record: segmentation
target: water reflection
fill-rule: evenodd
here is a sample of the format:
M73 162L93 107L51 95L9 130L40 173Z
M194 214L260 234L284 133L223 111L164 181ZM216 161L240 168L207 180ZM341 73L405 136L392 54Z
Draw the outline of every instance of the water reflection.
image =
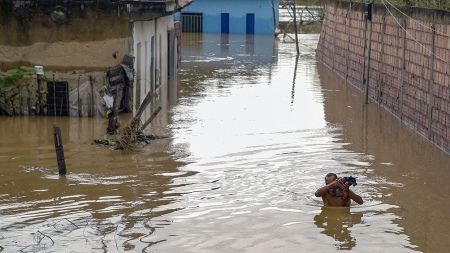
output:
M177 194L164 194L172 188L177 186L172 184L174 178L187 176L193 173L180 173L177 169L182 163L174 160L166 148L170 143L170 139L163 139L156 141L140 152L135 153L113 150L109 148L91 144L95 138L107 138L105 119L99 118L10 117L0 117L0 126L1 141L0 150L1 175L0 182L1 197L0 204L1 219L0 224L1 233L0 244L8 252L28 251L40 252L93 252L104 247L109 248L110 237L127 249L138 247L143 248L142 243L138 243L140 238L152 233L156 229L145 222L151 218L175 211L170 209L155 210L171 202ZM68 173L65 177L58 176L52 128L54 123L61 127L63 143ZM77 248L77 240L85 242L83 248ZM128 118L124 115L124 122Z
M350 208L342 207L322 207L320 214L314 217L314 224L318 227L323 229L322 233L331 237L335 239L339 243L336 245L336 249L341 250L350 250L357 245L356 238L351 235L351 229L354 225L362 223L363 213L351 213Z

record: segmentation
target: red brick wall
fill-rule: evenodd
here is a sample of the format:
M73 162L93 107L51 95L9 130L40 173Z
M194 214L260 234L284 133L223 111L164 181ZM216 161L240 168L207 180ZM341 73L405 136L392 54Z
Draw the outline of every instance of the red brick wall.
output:
M372 39L369 41L370 23L365 21L364 5L360 4L330 0L326 6L324 21L317 50L317 58L332 69L336 73L362 92L365 92L366 69L369 65L368 54L369 42L371 47L370 56L369 81L369 98L376 102L397 117L404 123L448 153L450 153L450 24L450 12L415 8L411 9L395 8L391 6L375 5L372 21Z

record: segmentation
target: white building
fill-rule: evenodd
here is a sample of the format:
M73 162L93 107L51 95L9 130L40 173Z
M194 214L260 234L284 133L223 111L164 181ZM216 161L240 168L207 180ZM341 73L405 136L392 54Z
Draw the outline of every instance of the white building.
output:
M133 54L135 58L134 64L135 74L133 89L133 112L136 112L146 95L150 92L157 93L161 87L168 85L170 80L174 78L179 67L179 50L178 43L181 32L181 28L178 24L179 30L174 21L174 13L179 11L195 0L122 0L123 3L127 4L129 18L132 23L133 45ZM143 120L149 118L144 115ZM166 95L171 97L171 94Z

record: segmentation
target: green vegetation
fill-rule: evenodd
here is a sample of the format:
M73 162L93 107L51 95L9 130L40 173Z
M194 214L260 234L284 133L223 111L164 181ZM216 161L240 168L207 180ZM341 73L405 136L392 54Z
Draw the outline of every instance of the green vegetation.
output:
M27 77L30 77L36 73L35 69L30 67L23 66L19 68L21 69L16 69L8 70L7 72L3 73L0 72L0 95L4 94L6 92L10 91L17 86L18 82L22 80Z
M20 101L22 98L21 93L24 86L27 90L28 94L33 94L30 82L36 73L36 71L33 67L22 66L18 69L12 69L5 72L4 73L0 72L0 115L3 114L12 115L16 113L21 109L14 107L14 100L17 100L18 95ZM44 76L40 77L42 82L50 82L51 80ZM38 93L42 94L44 92L37 90Z

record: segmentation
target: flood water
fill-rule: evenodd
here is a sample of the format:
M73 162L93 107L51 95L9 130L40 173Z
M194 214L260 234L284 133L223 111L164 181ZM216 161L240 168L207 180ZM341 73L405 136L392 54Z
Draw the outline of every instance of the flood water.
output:
M93 139L103 139L106 127L104 118L7 117L0 117L0 248L5 252L280 252L328 252L338 250L361 252L446 252L450 246L448 213L450 209L450 157L400 123L397 119L373 103L364 106L362 94L344 82L315 60L315 50L319 35L300 35L300 56L296 57L295 44L279 43L271 36L258 36L207 34L183 34L181 89L177 101L166 104L147 132L168 137L153 141L138 151L120 151L92 144ZM352 189L364 199L364 205L352 204L351 208L322 208L321 199L315 197L314 192L324 184L324 175L332 171L341 176L356 176L359 184ZM68 173L65 177L59 177L53 140L53 124L60 125ZM124 115L124 121L130 120L130 115Z

